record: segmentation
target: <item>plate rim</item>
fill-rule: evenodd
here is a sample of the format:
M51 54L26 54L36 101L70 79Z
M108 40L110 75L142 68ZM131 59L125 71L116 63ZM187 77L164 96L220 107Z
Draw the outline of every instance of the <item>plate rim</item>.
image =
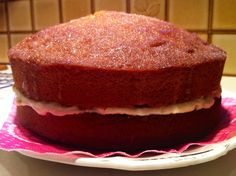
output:
M214 160L226 154L231 150L236 149L236 136L224 141L219 143L207 145L206 146L198 147L199 152L190 151L192 150L187 150L187 152L179 153L173 153L161 154L157 156L150 157L146 157L130 158L122 156L117 156L101 158L81 157L74 159L69 158L64 155L42 154L36 153L31 151L21 150L16 152L26 156L38 159L55 162L79 166L89 167L114 169L132 171L158 170L184 167L203 163Z

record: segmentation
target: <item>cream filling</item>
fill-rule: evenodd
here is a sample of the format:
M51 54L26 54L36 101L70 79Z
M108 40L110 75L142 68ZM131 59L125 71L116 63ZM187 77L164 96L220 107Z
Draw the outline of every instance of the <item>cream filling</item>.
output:
M37 101L30 99L26 97L17 90L15 88L14 90L16 94L16 102L17 106L29 106L34 109L37 113L41 115L45 115L48 113L50 113L56 116L60 116L76 114L87 113L96 113L104 115L109 114L125 114L135 116L161 115L173 114L190 112L195 110L206 109L210 108L214 104L215 100L214 98L216 97L220 97L220 90L213 94L216 94L208 97L205 97L182 103L175 104L161 107L155 107L136 108L116 107L97 108L89 109L81 109L77 106L73 106L69 107L63 106L57 103Z

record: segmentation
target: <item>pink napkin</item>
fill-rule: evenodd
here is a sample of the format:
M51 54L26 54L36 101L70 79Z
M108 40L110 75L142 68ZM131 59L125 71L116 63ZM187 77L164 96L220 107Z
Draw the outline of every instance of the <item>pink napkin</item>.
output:
M8 151L25 151L35 152L41 154L61 155L65 155L68 157L105 157L117 155L122 156L130 157L134 158L146 155L151 156L159 155L159 154L171 152L179 153L184 151L188 149L192 146L202 146L206 145L220 142L230 138L236 135L236 99L232 98L223 98L222 103L222 107L228 111L222 115L227 116L226 120L219 125L216 130L212 132L209 136L199 141L195 141L194 143L187 143L175 148L159 150L154 149L152 150L147 150L137 153L128 153L120 151L111 152L109 151L105 152L91 151L85 151L71 148L67 148L51 142L43 140L36 135L18 125L14 123L16 109L14 104L8 118L0 131L0 149Z

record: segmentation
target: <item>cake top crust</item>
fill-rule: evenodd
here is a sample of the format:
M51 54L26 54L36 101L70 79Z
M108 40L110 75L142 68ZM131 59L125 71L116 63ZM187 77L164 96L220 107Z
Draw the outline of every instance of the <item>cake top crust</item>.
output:
M19 59L29 63L37 64L47 66L57 65L72 66L78 66L82 68L93 68L123 70L156 70L166 68L183 66L187 67L205 62L209 62L217 60L225 60L226 54L224 51L200 39L196 34L190 33L170 23L153 18L134 14L129 14L121 12L102 11L94 14L51 27L42 30L24 39L15 46L10 49L8 54L10 59Z

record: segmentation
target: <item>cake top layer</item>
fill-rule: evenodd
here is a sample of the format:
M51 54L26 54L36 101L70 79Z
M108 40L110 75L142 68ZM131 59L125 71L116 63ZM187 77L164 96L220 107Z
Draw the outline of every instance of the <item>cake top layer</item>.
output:
M205 62L210 62L216 60L224 60L226 57L226 53L220 49L200 39L196 34L192 34L184 30L177 27L170 23L153 18L140 15L128 14L121 12L108 12L103 11L81 18L62 24L47 28L32 35L20 42L14 47L9 50L9 59L19 59L31 63L43 65L55 65L55 64L79 66L89 68L114 69L125 70L154 70L169 67L189 66Z

